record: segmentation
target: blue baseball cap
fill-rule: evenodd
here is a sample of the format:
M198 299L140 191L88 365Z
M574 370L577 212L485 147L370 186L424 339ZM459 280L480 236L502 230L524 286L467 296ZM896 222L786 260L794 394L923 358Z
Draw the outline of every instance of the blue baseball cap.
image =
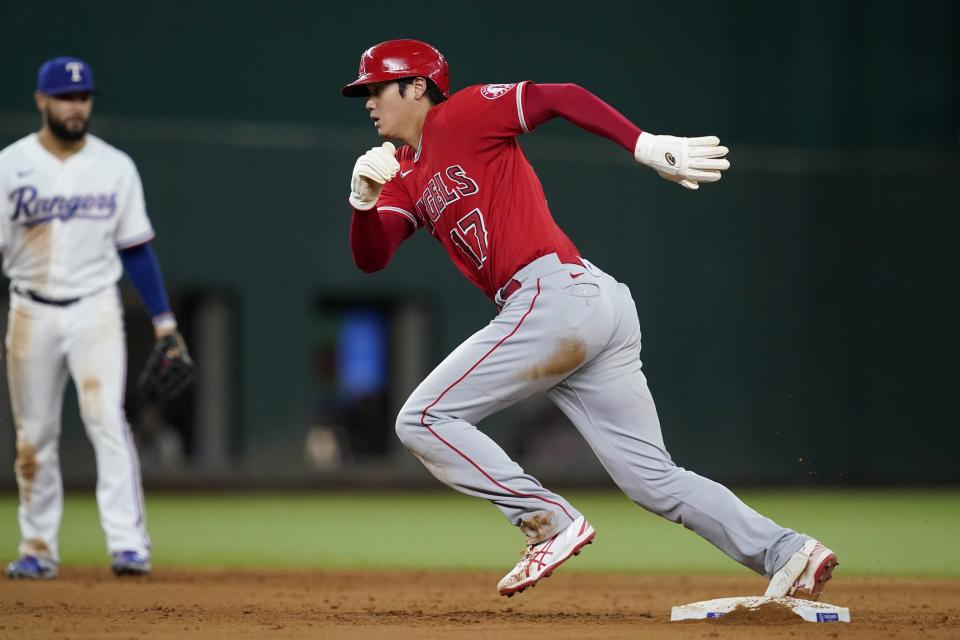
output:
M37 83L37 91L53 96L77 92L96 92L92 70L89 64L79 58L67 56L62 56L44 62L39 69Z

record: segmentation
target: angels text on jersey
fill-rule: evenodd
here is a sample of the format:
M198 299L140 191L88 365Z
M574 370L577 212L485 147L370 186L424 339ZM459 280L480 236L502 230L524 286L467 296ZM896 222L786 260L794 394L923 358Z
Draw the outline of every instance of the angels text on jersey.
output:
M455 164L448 167L443 171L435 173L428 181L420 198L415 204L417 210L432 232L436 222L448 206L464 197L479 193L479 186L473 178L469 177L461 165Z

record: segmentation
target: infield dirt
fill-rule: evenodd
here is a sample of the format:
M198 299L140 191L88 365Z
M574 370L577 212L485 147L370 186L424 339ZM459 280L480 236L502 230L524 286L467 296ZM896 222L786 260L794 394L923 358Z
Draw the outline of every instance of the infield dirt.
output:
M106 568L64 568L57 580L34 582L0 581L0 638L72 638L229 639L242 638L414 638L577 639L744 638L960 638L960 580L845 578L840 570L825 592L824 601L850 608L853 623L809 623L777 616L748 616L715 621L669 622L672 605L726 596L760 594L766 585L760 578L746 577L589 574L561 571L532 590L508 599L496 594L497 574L441 572L301 572L159 569L150 577L115 579Z

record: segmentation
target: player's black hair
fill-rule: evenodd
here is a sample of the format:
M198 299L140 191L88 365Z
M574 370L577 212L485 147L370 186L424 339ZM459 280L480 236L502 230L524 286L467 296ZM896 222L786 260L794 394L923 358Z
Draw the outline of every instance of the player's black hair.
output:
M426 95L431 101L433 105L439 104L447 99L434 82L434 81L429 78L424 77L427 84ZM409 77L398 79L398 82L400 95L404 97L407 87L411 85L415 77Z

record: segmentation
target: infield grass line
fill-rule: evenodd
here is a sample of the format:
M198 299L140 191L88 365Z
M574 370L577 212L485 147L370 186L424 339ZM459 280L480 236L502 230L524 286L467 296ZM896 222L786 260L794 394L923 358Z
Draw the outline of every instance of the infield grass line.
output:
M448 491L391 493L329 493L164 494L147 492L148 528L153 541L155 566L198 567L261 567L318 569L506 570L516 562L523 548L523 538L492 505ZM739 494L748 504L781 524L819 538L838 553L841 563L838 575L960 577L960 490L751 490ZM751 573L688 530L643 511L617 491L571 491L565 496L586 514L597 530L596 542L564 571L744 574ZM107 564L106 549L92 493L68 492L60 538L63 564ZM1 494L0 499L0 549L11 558L15 556L18 539L16 494Z

